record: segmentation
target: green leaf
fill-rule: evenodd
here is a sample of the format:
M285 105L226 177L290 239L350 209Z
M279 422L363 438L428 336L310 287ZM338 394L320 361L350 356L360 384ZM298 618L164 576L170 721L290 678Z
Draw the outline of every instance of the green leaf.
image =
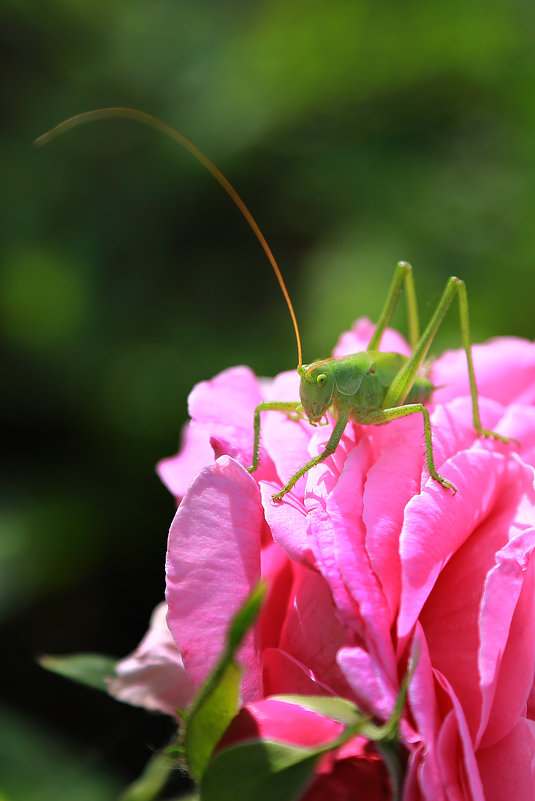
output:
M107 692L106 678L111 678L116 675L115 671L116 659L104 655L91 653L81 653L62 656L44 655L37 660L43 668L93 688Z
M239 709L239 690L241 675L241 669L233 662L228 662L220 673L209 694L203 696L202 701L195 708L188 722L185 737L185 748L188 765L194 778L199 781L209 761L213 750Z
M201 688L187 714L184 739L186 759L192 775L197 781L201 779L214 748L239 709L239 696L241 669L234 659L235 654L246 634L257 619L266 590L266 583L259 582L249 595L231 622L227 638L227 645L216 666Z
M273 697L317 712L340 722L345 726L342 734L329 743L314 747L302 747L270 740L256 740L240 743L222 750L210 762L202 778L201 787L201 801L223 801L238 798L242 801L269 801L275 797L280 801L291 801L299 796L309 780L321 755L336 748L367 727L369 721L353 703L343 698L319 696L282 695Z
M204 773L201 784L201 801L274 801L291 801L299 796L308 783L323 749L300 748L292 745L264 740L241 743L227 748L215 755Z
M238 798L242 801L271 801L274 797L281 801L291 801L299 796L311 778L317 762L321 755L337 748L358 734L375 741L388 769L394 791L394 798L398 800L401 784L401 766L399 756L398 727L411 671L403 683L392 717L382 726L378 726L362 713L356 705L345 698L320 696L280 695L273 698L298 705L340 722L344 727L343 732L329 743L314 747L300 747L280 742L264 740L251 740L228 747L216 754L205 769L201 783L201 801L225 801Z
M233 652L236 651L248 630L253 626L257 619L267 590L267 586L265 582L258 582L247 597L244 603L240 608L232 621L228 636L228 649Z

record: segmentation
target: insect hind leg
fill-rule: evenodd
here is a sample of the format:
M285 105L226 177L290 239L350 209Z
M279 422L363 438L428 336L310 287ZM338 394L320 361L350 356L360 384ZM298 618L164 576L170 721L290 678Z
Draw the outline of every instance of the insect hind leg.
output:
M478 436L491 437L506 443L510 443L511 439L482 427L479 410L478 395L472 356L472 343L468 309L468 301L465 283L457 277L451 276L429 323L414 349L412 354L391 383L385 398L384 406L389 408L402 405L412 386L418 371L427 354L431 344L454 297L458 294L462 341L466 357L472 403L473 424Z

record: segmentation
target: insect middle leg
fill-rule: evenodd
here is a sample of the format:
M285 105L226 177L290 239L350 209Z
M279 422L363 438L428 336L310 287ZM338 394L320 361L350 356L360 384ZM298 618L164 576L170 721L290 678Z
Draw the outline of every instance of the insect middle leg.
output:
M392 408L385 409L378 412L367 415L365 420L366 424L373 424L377 425L389 422L411 414L422 413L424 424L426 459L427 466L430 476L441 484L444 488L452 490L455 495L458 489L449 481L439 475L434 462L431 426L429 413L426 407L421 403L415 403Z

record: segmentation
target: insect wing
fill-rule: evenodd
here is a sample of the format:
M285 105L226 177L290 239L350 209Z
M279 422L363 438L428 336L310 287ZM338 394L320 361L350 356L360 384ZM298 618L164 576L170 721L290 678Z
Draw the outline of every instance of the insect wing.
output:
M369 372L373 365L373 360L371 356L367 351L362 353L354 354L339 360L334 361L331 366L337 390L342 396L351 396L357 393L361 385L364 378Z
M384 352L369 352L373 362L374 372L380 382L383 386L388 388L399 371L406 362L408 357L398 353Z

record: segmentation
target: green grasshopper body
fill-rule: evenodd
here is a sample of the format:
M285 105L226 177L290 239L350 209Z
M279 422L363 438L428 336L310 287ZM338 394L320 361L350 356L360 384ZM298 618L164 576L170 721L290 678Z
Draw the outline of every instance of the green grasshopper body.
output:
M301 404L291 401L264 402L255 409L253 463L247 470L254 472L258 467L260 456L260 418L263 411L275 410L306 417L315 426L329 411L336 421L324 451L296 471L273 499L279 502L300 478L334 452L349 421L364 424L381 425L410 414L421 413L423 418L427 467L431 477L447 489L457 492L453 484L438 474L434 463L430 417L425 404L430 398L433 386L420 373L431 343L454 296L458 295L463 345L466 355L472 403L474 429L479 436L493 437L507 443L509 439L483 428L480 421L478 399L471 350L471 339L465 283L456 277L450 278L428 326L420 337L418 333L418 316L411 266L405 262L398 263L386 302L373 335L366 351L339 359L325 359L303 366L300 336L294 310L278 265L260 229L243 201L225 177L207 156L178 130L143 112L127 108L108 108L88 112L66 120L36 140L36 144L44 144L63 132L86 122L114 117L129 118L154 128L175 140L205 166L236 204L255 234L270 261L288 306L296 337L298 356L298 372L301 378L300 391ZM409 358L395 353L379 353L380 339L389 323L403 286L406 292L409 326L409 338L414 351Z
M464 282L454 276L450 278L430 322L422 336L418 338L418 319L411 265L401 261L397 266L384 309L367 350L341 359L325 359L306 365L299 364L301 405L294 402L267 402L259 405L255 411L253 465L248 469L253 473L258 467L260 448L260 415L262 411L276 410L300 414L304 412L310 423L316 425L328 410L337 421L323 452L301 467L272 499L279 502L303 475L334 452L349 421L367 425L381 425L410 414L419 413L423 418L427 467L431 476L445 488L457 492L454 485L438 474L433 459L432 437L429 413L424 404L429 400L433 387L429 380L418 374L432 341L453 298L457 293L459 300L461 327L471 391L474 428L479 436L490 436L505 442L510 440L481 427L478 399L471 350L471 341L466 290ZM409 358L396 353L381 353L376 350L397 303L403 284L406 284L410 335L413 352Z

